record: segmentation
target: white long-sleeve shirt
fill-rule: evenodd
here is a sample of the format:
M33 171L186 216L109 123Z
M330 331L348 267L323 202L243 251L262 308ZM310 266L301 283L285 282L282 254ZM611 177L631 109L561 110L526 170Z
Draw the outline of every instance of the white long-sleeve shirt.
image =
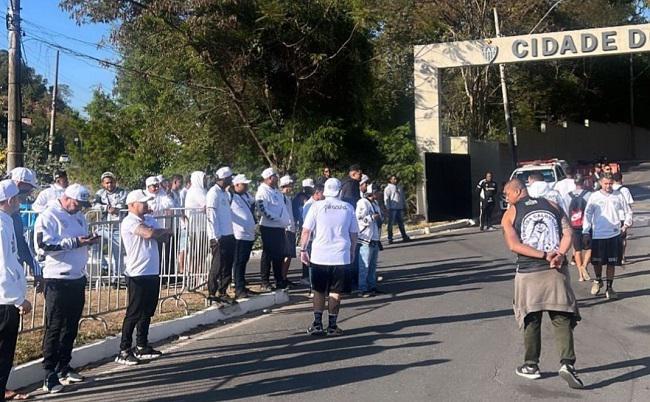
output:
M0 210L0 305L13 305L18 308L25 300L27 283L22 265L18 262L17 251L17 244L12 220L11 216Z
M283 194L278 190L271 187L265 183L262 183L258 189L255 197L257 207L261 215L260 225L266 227L285 228L291 224L288 211L283 198Z
M48 206L51 201L56 200L64 193L65 189L57 184L56 183L40 192L31 207L34 212L40 213L44 211Z
M223 236L233 235L233 227L232 214L230 206L230 194L223 189L216 183L208 192L206 198L207 231L208 239L218 240Z
M255 237L256 222L253 213L255 202L253 197L248 193L241 193L243 194L234 193L232 196L232 201L230 205L232 214L233 232L236 240L254 241Z
M44 255L43 268L43 277L53 279L78 279L86 275L86 265L88 257L88 246L80 246L78 238L89 235L86 217L80 212L71 214L63 208L58 201L52 204L36 218L34 233L34 239L39 255Z
M359 229L358 239L363 242L378 241L380 240L380 230L376 219L372 218L375 213L381 215L378 207L375 207L371 201L365 198L361 198L357 203L355 213Z
M606 239L618 236L621 232L621 220L628 227L632 226L632 212L621 193L615 190L611 193L607 193L601 190L593 193L590 197L585 208L583 223L583 233L587 234L592 230L592 239Z

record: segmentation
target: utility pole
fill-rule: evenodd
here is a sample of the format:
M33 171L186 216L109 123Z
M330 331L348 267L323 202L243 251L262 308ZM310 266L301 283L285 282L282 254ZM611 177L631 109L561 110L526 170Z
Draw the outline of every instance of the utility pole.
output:
M9 9L7 15L8 39L8 112L7 139L7 172L16 167L23 165L22 140L22 121L20 85L21 81L20 73L21 69L20 44L21 37L20 20L20 0L9 0Z
M53 147L55 134L56 120L56 103L58 88L58 81L59 59L59 52L57 49L56 55L55 76L54 81L54 85L52 91L51 114L51 118L49 136L49 148L48 146L49 155L51 156L53 152Z
M633 54L630 54L629 59L629 73L630 77L629 82L629 87L630 121L630 133L631 155L632 159L636 159L635 119L635 95L634 84L635 78L634 73Z
M505 120L513 164L516 168L518 161L517 150L517 146L515 142L513 127L509 106L508 95L505 74L505 68L504 64L499 64L499 68L504 110ZM493 9L494 15L496 36L500 38L500 31L498 15L496 8Z

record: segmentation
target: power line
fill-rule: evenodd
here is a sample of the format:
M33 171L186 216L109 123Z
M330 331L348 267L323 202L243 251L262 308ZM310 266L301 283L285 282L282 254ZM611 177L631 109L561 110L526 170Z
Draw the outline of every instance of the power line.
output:
M149 78L157 80L191 88L207 90L217 90L220 88L175 79L135 68L125 66L115 61L100 58L59 44L31 33L24 33L25 36L52 48L60 50L62 52L75 57L96 63L105 68L112 68L119 71L139 76L140 77Z

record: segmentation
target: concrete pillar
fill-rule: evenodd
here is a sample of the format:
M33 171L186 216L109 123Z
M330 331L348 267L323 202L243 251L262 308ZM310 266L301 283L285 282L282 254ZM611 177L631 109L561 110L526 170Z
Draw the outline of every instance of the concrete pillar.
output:
M414 86L415 108L415 134L417 151L421 158L424 166L424 152L431 152L438 153L443 152L441 127L440 122L440 85L441 70L430 65L421 53L427 51L425 47L416 46L414 50ZM422 182L418 185L417 200L417 213L424 216L428 221L426 191L426 178L423 173Z

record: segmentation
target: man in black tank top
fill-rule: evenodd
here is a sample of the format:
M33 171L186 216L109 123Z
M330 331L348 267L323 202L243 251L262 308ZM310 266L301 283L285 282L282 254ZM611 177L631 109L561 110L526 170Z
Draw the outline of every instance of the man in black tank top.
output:
M507 247L517 255L513 307L519 327L524 329L524 341L525 351L524 364L516 368L516 374L533 380L541 377L538 365L541 349L541 324L543 311L547 311L553 323L557 347L560 352L561 363L559 374L572 388L582 388L583 384L577 375L574 367L575 357L573 338L573 329L580 318L575 297L571 288L569 273L566 262L566 254L572 245L572 230L566 216L558 206L545 199L530 198L524 183L516 178L506 184L504 191L506 199L510 206L503 216L502 225Z

